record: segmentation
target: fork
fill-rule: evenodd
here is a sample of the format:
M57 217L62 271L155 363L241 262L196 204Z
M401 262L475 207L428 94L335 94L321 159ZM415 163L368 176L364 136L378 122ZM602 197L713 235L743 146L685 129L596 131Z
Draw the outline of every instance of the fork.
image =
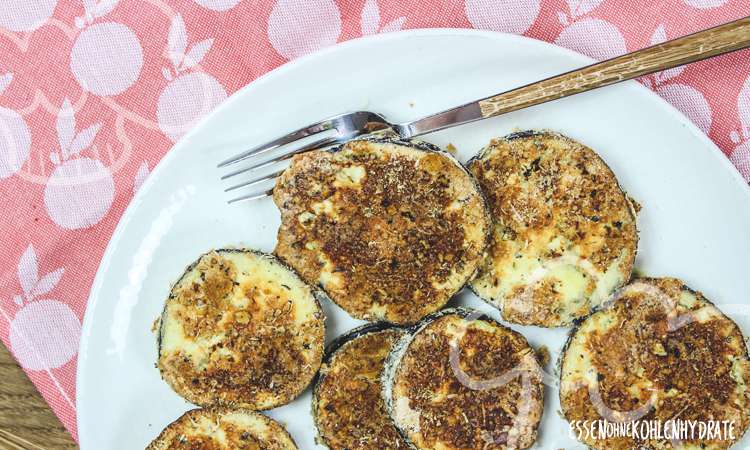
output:
M229 200L230 203L261 198L272 194L272 184L286 167L283 163L298 153L329 147L384 130L394 132L403 140L463 124L507 113L675 67L750 47L750 16L741 19L568 72L406 123L391 123L382 115L367 111L352 112L328 118L238 154L220 163L217 167L224 168L245 162L243 166L223 175L222 180L232 179L246 173L249 178L225 189L227 193L253 187L250 191ZM271 173L259 174L272 168Z

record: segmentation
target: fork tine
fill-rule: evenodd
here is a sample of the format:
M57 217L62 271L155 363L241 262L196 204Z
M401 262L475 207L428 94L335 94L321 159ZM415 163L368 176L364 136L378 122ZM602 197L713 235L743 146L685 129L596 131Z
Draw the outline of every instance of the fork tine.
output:
M302 128L273 140L267 143L250 149L234 156L220 163L217 167L220 168L237 163L255 155L263 154L281 146L288 144L300 139L334 128L332 120L326 120L310 126Z
M227 204L231 204L242 201L246 201L258 199L272 195L274 189L268 189L264 191L255 192L238 197L229 200Z
M232 172L221 177L222 181L240 174L255 170L258 170L271 165L285 160L295 154L300 153L322 147L338 142L340 139L337 137L329 137L327 138L321 139L308 144L302 147L289 149L283 153L275 156L275 157Z
M224 179L235 175L253 170L257 170L270 165L288 160L292 155L338 142L340 140L335 137L330 137L309 144L278 156L272 160L257 164L249 168L243 169L222 177ZM254 178L248 181L227 188L224 192L229 192L241 188L255 185L274 180L289 166L287 166L259 178ZM272 195L273 188L269 189L259 190L228 200L229 205L240 201L257 199Z
M262 177L238 184L237 184L225 189L225 192L229 192L237 189L254 185L265 181L274 179L283 172L286 168L281 169L266 175Z

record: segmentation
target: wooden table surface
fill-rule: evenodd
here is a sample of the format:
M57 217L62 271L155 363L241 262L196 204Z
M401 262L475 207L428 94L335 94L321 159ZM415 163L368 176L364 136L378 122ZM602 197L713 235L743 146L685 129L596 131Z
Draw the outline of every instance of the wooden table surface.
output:
M44 400L11 355L4 346L0 343L0 450L77 449L78 447Z

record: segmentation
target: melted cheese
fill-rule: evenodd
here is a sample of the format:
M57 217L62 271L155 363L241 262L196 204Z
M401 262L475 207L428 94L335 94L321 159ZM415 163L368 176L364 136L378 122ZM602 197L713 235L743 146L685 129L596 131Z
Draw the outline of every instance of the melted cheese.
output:
M307 301L295 302L295 325L304 325L317 310L318 306L309 287L286 268L270 258L261 257L247 258L245 253L225 253L223 257L233 262L238 271L236 280L240 286L254 286L268 291L268 297L256 297L256 301L264 303L266 298L273 296L284 298L307 299ZM180 310L190 314L181 305L176 308L168 310L169 314L162 328L162 354L179 353L190 358L199 370L208 362L208 355L215 352L212 347L226 338L226 334L219 332L207 338L194 339L187 336L181 322L174 319L175 313ZM238 309L246 307L249 300L236 289L230 299L231 304ZM199 282L199 272L194 270L182 281L188 283ZM225 349L219 349L219 354L226 357L241 358L243 355L235 355ZM230 317L228 312L223 312L224 318Z
M560 236L553 235L534 242L524 243L513 243L514 256L509 264L505 257L493 261L495 268L490 272L498 275L495 283L489 273L473 282L473 286L480 297L493 299L494 303L503 308L524 310L528 301L527 296L538 286L546 281L552 281L560 297L556 302L556 312L559 316L560 323L569 323L591 309L598 307L609 297L616 288L624 283L627 275L623 273L622 267L630 252L623 248L618 258L613 261L605 271L599 270L579 253L579 249ZM548 250L554 250L562 253L558 258L550 259L541 256Z
M317 202L311 205L316 215L320 215L324 214L333 217L337 217L336 212L333 203L330 199L326 199L320 202Z
M593 386L597 384L597 371L591 359L591 353L587 351L586 347L587 343L586 338L588 334L596 331L605 333L613 327L617 325L614 315L609 311L602 311L591 316L581 324L573 337L566 351L566 356L562 368L561 391L573 390L581 383L588 386Z
M336 187L359 187L366 174L366 169L361 166L351 166L343 168L337 172L333 184Z
M395 419L399 425L406 429L411 433L420 433L420 421L421 415L419 411L411 409L409 399L405 397L400 397L396 400L394 413Z

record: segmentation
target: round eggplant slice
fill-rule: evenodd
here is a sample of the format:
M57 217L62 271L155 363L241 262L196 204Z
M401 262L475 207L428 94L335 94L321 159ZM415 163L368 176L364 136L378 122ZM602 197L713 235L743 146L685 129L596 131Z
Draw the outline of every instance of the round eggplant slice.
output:
M202 449L229 450L241 449L248 450L296 450L297 448L292 438L282 426L273 420L259 413L248 410L214 407L206 409L195 409L187 412L165 428L162 432L145 450L153 450Z
M543 395L542 374L534 351L522 335L479 313L463 309L448 309L427 317L416 329L415 333L402 338L394 347L387 361L383 375L383 395L387 410L398 429L414 449L523 449L534 444L543 409Z
M290 402L308 386L320 366L324 345L324 315L312 289L291 270L271 255L245 250L218 250L205 254L189 267L172 289L161 317L158 336L159 346L158 366L165 381L179 394L192 403L203 406L215 404L258 410L268 409Z
M332 343L320 371L313 395L313 412L320 442L332 450L402 450L408 448L386 413L381 394L381 376L384 363L394 343L406 334L405 330L378 322L355 329Z
M372 321L382 320L399 324L414 323L426 315L439 309L474 276L484 256L490 231L490 220L484 199L475 181L460 163L449 154L425 143L370 139L350 141L335 151L312 151L294 156L290 167L279 177L274 192L274 200L281 212L282 221L275 253L312 284L319 284L329 297L355 318Z
M627 422L636 421L657 421L665 424L672 419L687 421L734 421L734 438L739 439L750 424L750 394L747 384L750 379L750 367L745 340L737 325L714 306L700 293L689 289L679 280L670 278L654 279L645 278L635 280L620 290L611 304L583 320L571 335L565 347L561 365L560 399L564 417L573 424L589 421ZM667 439L640 439L594 436L582 432L578 437L594 449L672 448L675 444ZM682 440L683 448L724 449L730 447L736 440L699 440L697 428L693 440Z
M488 258L471 287L480 297L501 309L503 318L515 323L548 327L571 325L576 319L587 315L630 278L636 254L638 239L634 206L620 187L614 174L592 149L557 133L527 131L492 140L469 164L469 169L477 179L487 199L494 221Z

